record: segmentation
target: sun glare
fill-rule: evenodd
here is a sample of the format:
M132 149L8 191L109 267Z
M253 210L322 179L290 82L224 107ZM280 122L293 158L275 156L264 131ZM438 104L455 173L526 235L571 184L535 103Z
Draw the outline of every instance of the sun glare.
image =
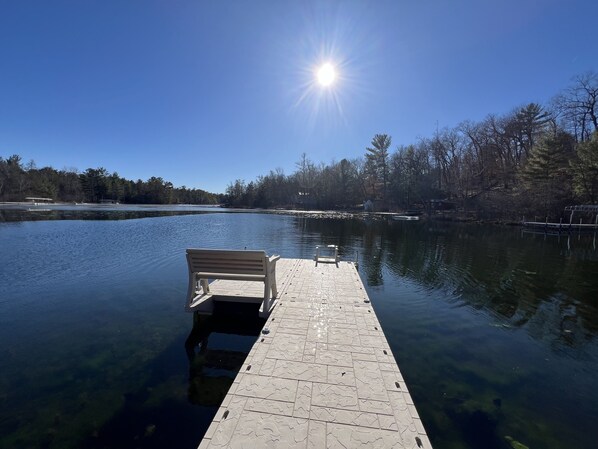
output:
M325 87L329 86L333 84L336 78L336 72L333 66L329 63L324 63L317 71L317 78L318 82L321 86Z

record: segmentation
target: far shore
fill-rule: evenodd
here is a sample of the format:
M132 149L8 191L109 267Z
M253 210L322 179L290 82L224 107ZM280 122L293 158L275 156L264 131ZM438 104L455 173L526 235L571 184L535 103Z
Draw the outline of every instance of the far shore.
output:
M388 219L393 216L406 214L400 211L394 212L369 212L354 210L311 210L278 208L274 209L254 208L231 208L218 204L141 204L107 203L84 203L62 202L44 202L38 203L22 201L18 202L0 202L0 208L4 207L9 209L55 207L73 207L78 206L96 208L105 210L110 208L119 209L125 209L129 207L154 209L161 208L169 209L182 208L210 208L226 210L231 212L248 213L256 212L261 213L302 216L307 218L330 219L350 219L373 220ZM450 211L437 212L433 214L423 212L419 217L421 221L439 221L517 226L523 224L519 221L495 219L491 220L481 220L466 212Z

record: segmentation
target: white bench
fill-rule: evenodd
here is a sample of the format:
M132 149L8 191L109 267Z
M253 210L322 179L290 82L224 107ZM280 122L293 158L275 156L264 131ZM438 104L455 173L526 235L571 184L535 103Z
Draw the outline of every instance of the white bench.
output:
M268 315L273 307L277 294L275 266L280 256L267 257L265 251L247 250L187 249L186 254L189 272L188 296L186 310L191 311L197 311L207 313L211 313L213 307L211 301L208 279L251 281L264 282L264 295L260 312L260 316L264 317ZM204 303L204 308L200 307ZM205 304L209 300L209 304Z

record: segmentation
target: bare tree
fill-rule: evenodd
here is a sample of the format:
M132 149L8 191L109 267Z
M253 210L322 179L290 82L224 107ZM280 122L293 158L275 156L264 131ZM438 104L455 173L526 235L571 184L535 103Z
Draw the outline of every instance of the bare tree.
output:
M564 127L575 136L577 140L582 142L590 139L592 133L598 129L598 73L594 72L589 72L575 78L573 84L556 97L553 101L556 110L563 121Z

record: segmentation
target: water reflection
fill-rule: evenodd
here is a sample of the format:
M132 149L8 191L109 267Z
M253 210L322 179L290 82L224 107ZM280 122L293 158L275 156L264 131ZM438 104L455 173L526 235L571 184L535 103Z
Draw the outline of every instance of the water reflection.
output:
M60 209L38 208L23 209L11 208L0 208L0 223L5 222L39 221L56 220L123 220L154 217L158 217L212 213L217 211L215 208L213 211L197 210L166 210L138 209L132 210L94 209Z
M431 291L442 291L447 301L462 303L477 309L484 309L494 315L502 326L527 327L534 338L558 339L564 345L580 345L598 333L598 305L595 300L598 253L594 248L592 234L554 237L554 241L544 241L544 236L523 234L509 228L468 225L447 225L441 223L354 222L344 227L333 242L343 248L360 247L360 270L369 287L383 287L388 280L406 278ZM306 231L324 233L331 225L323 220L312 220L301 224Z
M450 448L512 448L519 442L533 448L593 447L597 436L593 425L598 417L598 388L593 374L598 367L598 348L595 338L598 332L598 261L592 234L555 237L523 234L518 228L421 222L340 223L312 221L303 225L305 232L326 235L333 228L344 228L335 243L343 247L360 251L360 272L393 352L399 363L435 447Z
M185 343L185 347L189 363L189 382L188 399L193 404L207 406L219 406L244 362L264 323L258 316L258 306L250 304L217 303L214 315L206 317L195 313L193 327ZM226 344L222 345L224 340Z
M597 231L584 232L580 231L566 232L547 232L530 229L521 229L522 236L526 235L537 239L539 235L543 240L552 239L556 240L559 244L566 241L566 247L561 254L568 256L573 256L580 257L585 260L598 260L597 241Z
M256 214L213 213L142 220L45 222L0 225L0 447L195 447L211 422L220 401L257 337L261 323L246 317L217 316L193 325L182 309L187 285L184 251L187 247L258 248L287 257L312 258L316 244L337 244L343 260L353 260L359 252L360 274L435 448L513 447L506 435L532 448L595 447L598 412L598 345L595 337L598 332L598 263L592 235L551 236L522 234L520 229L473 225L322 219ZM98 219L97 210L88 217Z

